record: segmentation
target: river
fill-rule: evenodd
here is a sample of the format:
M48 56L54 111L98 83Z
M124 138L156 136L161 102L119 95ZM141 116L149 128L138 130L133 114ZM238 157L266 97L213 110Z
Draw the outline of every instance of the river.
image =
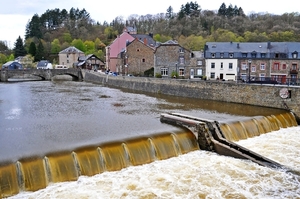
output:
M161 113L176 112L208 119L220 121L236 120L259 115L269 115L279 113L281 110L241 105L144 93L106 87L96 84L83 82L63 81L27 81L21 82L0 83L0 126L1 130L0 147L0 162L17 161L18 159L35 155L42 156L50 152L73 149L79 147L165 132L176 132L178 128L160 122L159 118ZM101 173L92 177L80 176L77 181L71 182L54 183L43 189L33 192L22 192L9 198L300 198L300 189L299 176L279 170L263 167L249 161L232 158L205 151L192 151L184 155L139 166L132 166L118 171ZM300 143L300 127L291 127L250 139L239 141L238 143L280 163L300 171Z

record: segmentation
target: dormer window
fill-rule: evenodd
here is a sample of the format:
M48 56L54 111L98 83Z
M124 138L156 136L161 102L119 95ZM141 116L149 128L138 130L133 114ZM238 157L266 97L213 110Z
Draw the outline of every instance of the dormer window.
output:
M298 51L297 53L296 51L292 53L292 57L293 59L297 59L298 57Z
M229 53L229 58L233 58L234 57L234 53Z
M242 57L245 58L247 58L247 53L242 53Z
M220 53L220 57L223 58L224 58L224 53Z
M214 58L215 58L215 53L211 53L211 57Z

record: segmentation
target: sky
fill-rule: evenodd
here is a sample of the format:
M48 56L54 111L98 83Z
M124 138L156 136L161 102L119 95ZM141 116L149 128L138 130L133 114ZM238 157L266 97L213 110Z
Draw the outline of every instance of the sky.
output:
M169 6L172 6L174 13L178 13L181 7L192 0L175 0L171 1L159 0L146 1L130 0L125 1L117 0L100 1L92 0L30 0L31 1L17 0L10 1L4 0L0 0L0 40L5 42L9 48L13 48L14 44L19 36L23 39L25 38L25 31L27 23L31 20L32 16L36 14L40 16L48 10L59 8L60 10L65 9L69 12L72 7L80 10L84 9L89 13L91 18L97 22L103 23L105 21L109 23L117 17L122 16L125 21L130 15L135 14L141 16L141 15L165 13ZM218 10L223 2L227 7L231 4L233 6L241 7L247 15L251 13L262 13L279 14L296 12L300 12L300 7L298 10L294 0L277 1L279 0L272 1L262 0L243 1L239 0L212 0L210 1L192 1L198 3L202 10Z

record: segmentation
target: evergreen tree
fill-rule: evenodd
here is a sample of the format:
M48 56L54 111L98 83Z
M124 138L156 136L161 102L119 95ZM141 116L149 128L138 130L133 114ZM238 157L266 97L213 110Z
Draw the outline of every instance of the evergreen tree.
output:
M25 56L27 53L23 43L23 41L20 36L19 36L14 45L15 45L14 50L14 57L17 58L19 56Z
M32 18L30 22L27 24L26 29L25 39L32 38L30 37L35 37L39 39L42 38L42 34L41 30L42 24L40 23L40 19L38 15L36 13Z
M27 52L33 56L37 55L36 54L36 50L37 52L36 46L34 42L31 42L29 48L29 52Z
M34 61L39 61L44 59L44 47L41 41L40 40L38 45L37 50Z
M172 19L174 15L173 10L173 9L170 5L167 10L166 17L168 19Z
M227 8L226 9L226 4L224 3L223 2L218 11L218 15L222 16L226 16Z

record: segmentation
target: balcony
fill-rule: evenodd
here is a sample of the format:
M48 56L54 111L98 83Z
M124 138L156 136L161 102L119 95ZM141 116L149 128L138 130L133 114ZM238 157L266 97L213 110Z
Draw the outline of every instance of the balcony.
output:
M290 74L298 74L298 70L294 69L291 69L290 72Z

